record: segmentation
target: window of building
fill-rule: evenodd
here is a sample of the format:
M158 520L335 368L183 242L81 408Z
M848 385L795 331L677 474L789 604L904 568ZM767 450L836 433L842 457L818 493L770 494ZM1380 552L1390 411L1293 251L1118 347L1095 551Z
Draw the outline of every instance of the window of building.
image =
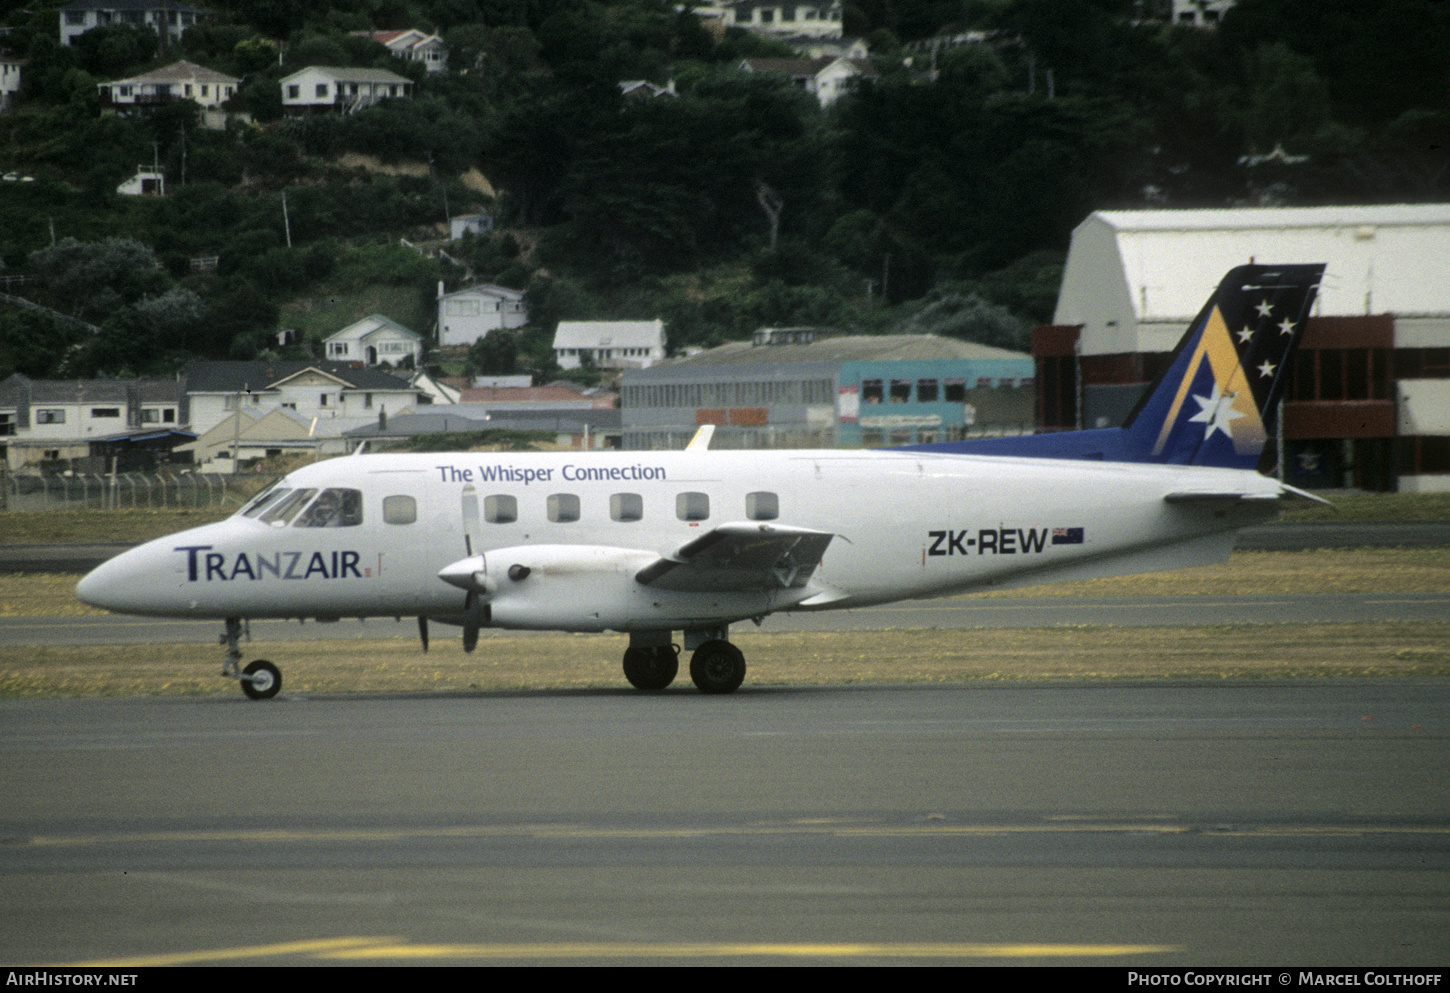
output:
M699 492L684 492L677 495L676 506L677 517L684 521L701 521L709 518L709 498L707 494Z
M90 413L91 418L119 418L121 415L120 408L108 407L103 408L91 408Z
M326 97L328 93L328 84L324 83L316 85L315 95L320 98Z
M890 386L890 403L909 403L911 399L911 390L912 384L909 379L892 379Z
M919 379L917 383L917 398L919 403L928 403L937 402L939 394L939 384L937 379Z
M746 494L746 518L752 520L774 520L779 516L778 495L772 492L758 491Z
M0 413L0 436L12 436L16 434L17 424L15 414L7 412L5 413Z
M65 423L65 409L40 409L36 411L35 422L38 424L61 424Z
M319 395L319 406L325 408L329 406L329 395L324 393Z
M287 98L296 100L300 97L300 84L289 84L287 87Z
M484 502L484 518L487 522L498 524L515 523L518 518L517 499L510 495L489 495Z
M883 399L883 381L879 379L862 380L861 387L861 398L863 403L881 403Z
M639 494L629 493L618 493L610 496L610 514L612 520L620 522L632 522L641 520L643 516L643 505L642 498Z
M945 401L955 403L963 403L966 399L966 382L964 378L946 378L943 382L943 392Z
M416 522L417 516L416 499L410 496L404 495L386 496L383 501L383 516L385 523L396 525L408 525Z

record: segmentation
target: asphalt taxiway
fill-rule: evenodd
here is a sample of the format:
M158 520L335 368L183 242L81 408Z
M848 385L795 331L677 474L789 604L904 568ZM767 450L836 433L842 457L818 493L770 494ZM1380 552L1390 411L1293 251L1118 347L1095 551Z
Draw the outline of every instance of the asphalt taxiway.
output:
M752 688L719 699L680 689L649 697L621 690L376 697L295 695L253 705L237 697L0 702L0 960L20 964L890 963L1443 965L1450 946L1450 680Z

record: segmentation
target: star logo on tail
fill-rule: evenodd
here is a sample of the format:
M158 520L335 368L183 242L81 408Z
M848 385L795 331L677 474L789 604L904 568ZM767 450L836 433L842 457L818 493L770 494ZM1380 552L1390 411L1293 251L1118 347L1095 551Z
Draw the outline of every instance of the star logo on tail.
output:
M1233 409L1233 403L1237 397L1236 393L1222 394L1216 382L1207 398L1193 393L1192 399L1200 405L1200 411L1187 419L1191 422L1206 424L1204 439L1206 441L1219 431L1232 441L1232 422L1246 416L1243 412Z

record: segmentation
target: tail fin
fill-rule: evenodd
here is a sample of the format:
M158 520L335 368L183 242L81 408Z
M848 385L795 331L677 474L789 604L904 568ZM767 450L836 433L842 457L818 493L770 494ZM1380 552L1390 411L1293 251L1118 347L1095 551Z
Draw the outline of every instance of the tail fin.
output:
M1078 431L911 446L911 450L998 455L1256 468L1268 437L1275 431L1279 402L1287 384L1293 356L1323 273L1323 264L1247 265L1230 270L1180 341L1164 374L1147 392L1121 428Z

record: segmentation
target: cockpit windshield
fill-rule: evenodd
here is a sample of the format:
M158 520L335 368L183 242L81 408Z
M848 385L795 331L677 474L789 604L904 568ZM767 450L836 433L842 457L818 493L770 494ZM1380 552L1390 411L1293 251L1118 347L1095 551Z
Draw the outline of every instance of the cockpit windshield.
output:
M260 520L274 526L284 526L291 521L301 508L308 504L317 493L317 489L298 489L284 492L279 499L271 502L260 516Z
M330 488L324 490L293 524L298 527L342 527L357 526L362 523L362 505L361 492L353 489Z

